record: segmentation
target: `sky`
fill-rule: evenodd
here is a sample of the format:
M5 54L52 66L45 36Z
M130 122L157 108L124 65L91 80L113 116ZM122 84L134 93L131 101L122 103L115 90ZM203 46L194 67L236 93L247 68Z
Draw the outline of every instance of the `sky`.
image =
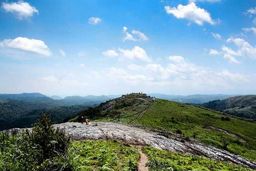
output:
M40 92L49 95L67 96L72 95L99 95L124 94L132 92L159 93L177 95L202 94L256 94L256 0L131 0L32 0L16 1L10 0L0 0L0 93Z

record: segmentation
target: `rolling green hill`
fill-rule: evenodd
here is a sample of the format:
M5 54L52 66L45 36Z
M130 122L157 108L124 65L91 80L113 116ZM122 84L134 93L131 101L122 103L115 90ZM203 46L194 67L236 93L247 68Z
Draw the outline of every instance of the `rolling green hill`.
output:
M0 130L2 130L17 127L31 127L40 117L44 112L50 115L53 122L58 123L63 122L75 116L80 111L85 109L89 106L94 106L99 104L111 98L112 97L106 96L87 96L83 97L77 96L69 96L62 99L55 100L49 97L39 93L24 93L20 94L0 94Z
M238 154L256 162L256 123L239 119L224 115L222 113L194 106L159 99L155 99L145 95L146 94L130 94L106 102L96 107L80 112L79 115L72 121L80 121L82 116L95 120L118 122L124 123L155 130L161 131L164 135L169 136L175 133L177 135L191 141L197 140L229 151L235 154Z
M209 102L202 105L203 106L211 109L220 111L243 118L249 119L256 120L256 95L249 95L245 96L237 96L225 99L226 100L218 100Z
M54 123L58 123L63 122L75 116L79 111L83 110L88 107L85 104L84 106L80 105L70 106L58 106L43 104L39 102L28 102L16 100L6 100L4 101L0 101L0 130L2 130L17 127L30 127L39 119L42 114L46 113L50 115L52 120Z

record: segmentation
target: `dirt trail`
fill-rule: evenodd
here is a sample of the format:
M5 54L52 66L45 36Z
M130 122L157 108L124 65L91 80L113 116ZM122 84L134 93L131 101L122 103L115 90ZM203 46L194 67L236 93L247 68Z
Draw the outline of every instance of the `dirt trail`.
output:
M138 149L138 150L140 154L140 159L138 163L138 171L148 171L148 167L146 165L148 162L148 158L142 151L140 146Z

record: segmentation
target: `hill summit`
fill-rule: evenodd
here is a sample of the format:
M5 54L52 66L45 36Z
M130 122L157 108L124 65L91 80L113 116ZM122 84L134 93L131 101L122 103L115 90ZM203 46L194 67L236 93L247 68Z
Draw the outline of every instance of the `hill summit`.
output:
M121 116L127 114L131 116L137 115L140 114L148 108L153 102L155 98L149 96L143 93L130 93L132 94L122 95L121 97L107 101L94 108L90 108L79 113L78 121L82 117L80 116L85 116L91 119L96 119L104 117L109 117L115 119L117 119L123 117Z
M72 119L74 121L81 121L82 117L87 118L93 121L103 121L121 123L156 131L168 137L177 137L185 140L194 141L199 141L205 144L211 145L228 151L232 153L240 155L253 161L256 161L256 123L244 120L219 112L196 106L154 98L142 93L131 93L133 94L124 95L116 99L110 100L95 107L80 112L76 118Z

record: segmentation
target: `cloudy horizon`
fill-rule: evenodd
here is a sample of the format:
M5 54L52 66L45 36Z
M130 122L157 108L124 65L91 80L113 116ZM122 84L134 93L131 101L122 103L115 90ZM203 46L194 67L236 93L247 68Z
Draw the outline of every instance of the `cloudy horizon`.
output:
M170 0L153 0L149 2L145 0L132 1L127 0L121 1L108 0L82 1L71 2L67 0L61 1L35 1L31 0L17 1L1 1L0 18L0 93L39 92L48 95L68 96L73 95L102 95L125 94L132 92L157 93L179 95L202 94L256 94L256 0L248 0L236 2L230 0L178 0L174 2Z

